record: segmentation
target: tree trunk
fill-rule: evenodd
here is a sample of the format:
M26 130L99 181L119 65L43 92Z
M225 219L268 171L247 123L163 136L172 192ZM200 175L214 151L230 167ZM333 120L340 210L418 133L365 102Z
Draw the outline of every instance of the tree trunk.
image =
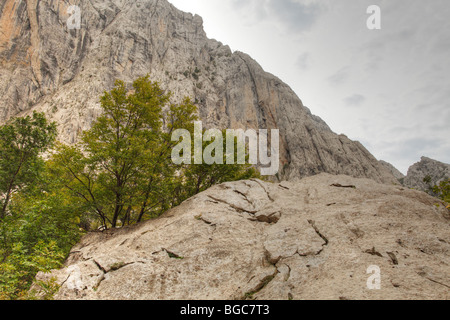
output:
M6 214L7 207L10 199L11 192L12 191L8 190L3 207L2 208L1 214L0 215L0 219L3 220L5 218Z

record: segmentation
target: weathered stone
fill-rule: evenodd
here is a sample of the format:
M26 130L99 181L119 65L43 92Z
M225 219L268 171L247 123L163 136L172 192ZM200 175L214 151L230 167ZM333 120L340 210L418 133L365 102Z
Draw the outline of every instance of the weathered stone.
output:
M430 187L437 185L439 185L442 181L450 179L450 164L446 164L426 157L422 157L420 162L415 164L409 168L407 176L404 180L404 184L406 187L413 188L419 190L428 192ZM425 178L429 178L429 182L424 181Z
M434 205L440 201L424 193L395 186L378 184L372 180L321 174L297 182L269 183L256 180L228 183L214 187L190 199L157 219L126 228L86 235L72 251L63 269L47 274L40 273L37 279L45 281L54 277L62 285L55 299L237 299L241 298L254 299L449 299L450 231L450 217L447 208ZM369 290L367 269L374 264L381 268L381 290ZM261 215L268 216L276 211L279 219L270 223L258 221L254 218ZM356 188L335 188L332 184L352 185Z

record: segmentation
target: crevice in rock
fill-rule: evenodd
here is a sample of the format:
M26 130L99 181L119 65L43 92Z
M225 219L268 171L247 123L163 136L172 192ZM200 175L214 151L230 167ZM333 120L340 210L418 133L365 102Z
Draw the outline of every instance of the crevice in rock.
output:
M100 271L101 271L105 274L107 274L110 272L117 271L127 266L137 263L145 263L141 261L136 261L127 263L120 261L122 262L117 262L109 266L108 271L99 263L94 259L91 261L93 261Z
M288 190L289 190L291 189L280 184L278 186L283 189Z
M256 214L258 212L255 210L249 210L245 209L233 204L229 203L226 201L215 197L210 195L208 195L208 197L216 201L226 204L238 212L244 212L248 213L252 215Z
M103 272L105 275L107 272L100 263L98 263L95 259L91 260L95 263L99 270Z
M216 225L211 222L203 218L202 215L197 215L199 216L195 216L195 218L196 220L204 222L206 224L211 226L215 226Z
M127 266L137 263L138 262L123 263L125 262L117 262L119 263L114 263L114 264L110 266L110 270L109 272L113 271L117 271Z
M166 252L170 258L175 259L181 260L185 258L181 256L164 248L161 249Z
M279 272L277 267L275 266L274 265L275 270L273 274L265 277L261 280L255 288L245 293L241 300L255 300L254 295L258 293L264 289L276 276Z
M256 179L252 179L249 181L252 181L258 184L265 192L268 198L271 202L275 202L275 201L271 196L270 194L262 183Z
M102 272L98 278L97 282L94 287L93 285L93 290L97 290L100 287L101 283L106 279L105 275L111 272L117 271L127 266L137 263L144 263L143 261L139 261L127 263L120 262L116 263L111 266L110 265L110 270L107 272L97 261L93 260L93 261Z
M248 199L247 195L240 191L236 189L235 189L232 191L240 195L253 207L254 207L254 204Z
M105 273L102 273L99 277L97 281L97 282L93 288L93 290L97 290L100 286L103 281L104 279L105 281Z
M107 274L107 273L103 267L94 259L92 260L94 263L96 265L101 272L97 281L97 282L93 288L93 290L97 290L100 286L102 282L105 278L105 274Z
M211 235L212 237L217 229L217 224L211 222L203 218L201 214L197 216L195 216L195 219L204 223L213 228L213 230ZM209 238L211 242L213 239L213 238Z
M288 258L286 257L279 256L275 258L273 257L272 257L271 253L265 248L264 248L265 250L264 255L264 259L271 264L271 265L276 266L276 265L281 259ZM298 252L294 253L297 254L297 253Z
M440 282L428 277L424 274L420 272L419 271L418 275L432 282L440 285L450 289L450 286Z
M356 186L352 185L347 185L335 184L333 184L329 186L333 187L342 188L349 188L356 189Z
M258 118L258 125L262 125L261 124L259 120L260 116L265 125L266 121L265 112L264 108L259 104L260 100L261 102L258 92L258 88L254 75L250 66L247 62L242 56L238 54L237 56L241 59L248 71L248 74L252 83L251 87L254 95L255 100L258 104L259 110L261 114Z
M395 254L391 252L386 252L392 261L392 262L394 265L398 265L399 263L397 258Z
M288 272L286 276L285 277L284 281L286 282L290 279L291 271L292 271L291 267L287 264L286 263L283 265L287 266L288 270Z
M260 215L255 218L250 218L248 219L249 221L265 223L270 224L276 224L281 219L275 215L280 212L278 211L268 215Z
M314 220L308 220L308 222L312 227L320 238L324 241L324 244L322 244L322 249L317 252L316 255L318 255L323 251L325 246L328 246L329 242L329 241L320 231L316 225Z
M376 250L374 246L372 249L367 249L369 250L364 251L364 253L367 253L371 255L376 256L383 257L383 255L377 251Z
M63 287L63 286L67 281L70 277L71 275L70 273L65 280L61 282L61 285L60 283L59 287Z

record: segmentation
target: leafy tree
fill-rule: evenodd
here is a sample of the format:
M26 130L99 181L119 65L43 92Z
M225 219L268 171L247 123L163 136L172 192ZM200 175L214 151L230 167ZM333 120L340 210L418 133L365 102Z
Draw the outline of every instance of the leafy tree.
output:
M0 127L0 191L2 195L2 201L0 215L0 299L16 299L24 296L38 271L46 271L60 266L70 249L79 239L81 233L77 223L76 204L71 200L62 198L57 187L47 174L46 165L40 154L50 148L56 136L56 124L48 122L43 114L34 112L32 116L13 119L9 124Z
M433 187L432 191L437 195L444 201L449 204L450 204L450 179L447 179L441 182L440 183L440 184ZM450 206L446 207L450 209Z
M43 164L39 154L47 150L52 144L56 136L56 124L47 122L44 114L34 112L32 116L13 119L11 123L0 127L0 193L2 197L0 212L0 220L4 219L6 215L8 206L13 192L28 185L35 179Z
M424 180L422 181L428 185L430 185L432 181L432 179L430 175L428 175L423 179Z
M177 129L185 129L192 133L197 110L188 97L180 104L170 103L171 93L163 91L157 82L151 82L148 76L137 79L133 84L133 88L130 92L123 81L116 81L115 86L110 92L105 92L101 99L103 113L93 124L92 129L83 133L80 143L76 146L59 145L50 162L50 166L55 178L60 180L71 195L83 200L90 215L95 214L100 220L100 225L105 228L123 226L158 216L181 201L187 196L192 195L192 191L176 192L184 188L198 192L208 185L239 176L236 172L237 167L230 168L204 167L191 169L173 164L171 157L172 150L177 142L172 141L172 133ZM199 176L199 172L205 170L203 181L197 188L191 188L192 179ZM209 176L218 176L214 178L205 179Z
M208 189L214 185L230 181L244 180L252 178L262 178L259 173L255 168L248 164L243 165L239 164L229 164L225 165L221 164L208 164L204 163L199 165L181 165L179 171L183 173L183 179L178 179L178 184L174 191L173 206L176 206L180 204L185 200L195 195ZM234 159L238 159L238 142L236 137L234 140ZM202 151L204 151L210 142L203 141ZM227 159L227 155L224 151L223 158L223 163L226 163ZM223 150L226 150L226 139L223 139ZM245 158L247 164L248 162L249 156L247 151ZM226 130L222 130L222 136L226 137ZM193 154L191 163L194 163L194 156Z
M21 242L14 244L12 251L9 255L7 260L0 264L0 300L15 299L26 297L27 292L37 273L41 271L48 272L53 269L60 267L65 256L53 241L46 242L40 241L30 250L26 248Z
M73 246L78 242L82 232L80 228L80 214L83 208L75 199L69 198L59 191L59 187L44 171L37 180L33 180L33 188L27 188L26 193L23 189L13 195L9 208L9 213L0 224L0 299L17 299L25 296L37 272L42 271L46 272L52 269L60 267Z

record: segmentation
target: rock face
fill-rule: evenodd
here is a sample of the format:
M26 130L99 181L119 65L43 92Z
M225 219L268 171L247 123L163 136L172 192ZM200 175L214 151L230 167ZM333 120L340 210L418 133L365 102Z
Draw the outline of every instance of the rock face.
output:
M420 162L415 164L409 168L408 173L404 181L404 185L407 187L418 189L416 190L428 191L429 186L433 186L437 185L442 181L450 179L450 164L446 164L426 157L422 157ZM424 182L425 177L430 177L431 179L429 183Z
M54 277L61 286L55 299L241 299L425 299L450 299L448 271L450 263L450 244L449 211L442 206L435 206L438 200L422 192L391 185L380 185L372 180L322 174L295 182L269 183L256 180L228 183L214 187L192 198L158 219L127 228L86 235L72 251L63 269L54 271L50 274L39 274L37 279L45 281ZM369 290L367 284L370 275L366 273L370 266L379 266L381 273L381 290Z
M382 165L391 172L394 177L398 180L401 180L405 178L405 175L402 173L396 168L391 164L385 161L381 160L380 159L380 164Z
M278 78L265 72L253 59L241 52L231 52L229 47L207 37L203 29L201 17L179 11L165 0L139 0L135 1L113 0L74 0L69 2L49 0L3 0L0 4L0 77L0 123L33 110L42 111L59 123L60 140L73 144L81 131L90 128L92 122L99 114L99 95L112 87L116 78L129 82L150 72L152 79L160 81L162 87L172 91L176 101L187 95L196 100L204 127L239 129L280 129L281 139L280 179L294 179L323 172L370 178L380 182L393 182L394 178L360 143L352 141L343 135L336 135L319 117L312 115L292 90ZM69 3L80 7L81 28L70 30L67 25Z

